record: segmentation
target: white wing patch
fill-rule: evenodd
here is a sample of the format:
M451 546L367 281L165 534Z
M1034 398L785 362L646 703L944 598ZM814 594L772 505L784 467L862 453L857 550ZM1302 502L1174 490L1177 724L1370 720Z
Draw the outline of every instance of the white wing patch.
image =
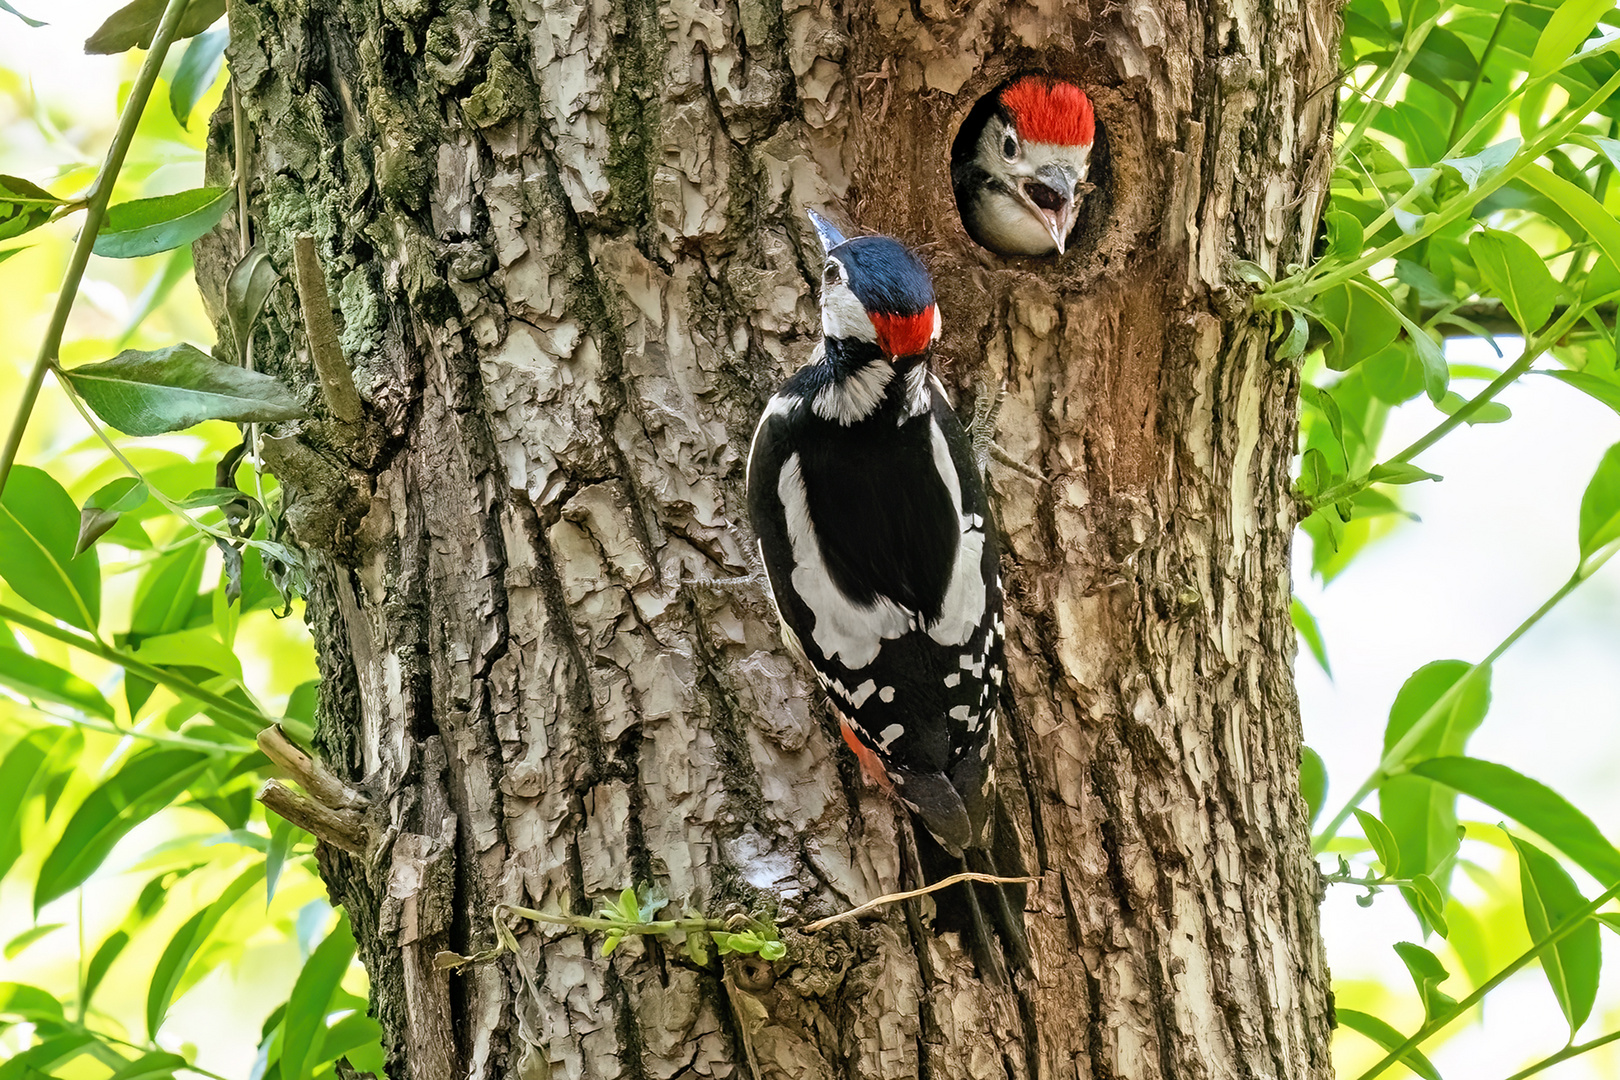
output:
M928 635L939 644L953 646L965 644L979 626L985 614L986 588L980 567L985 539L983 529L974 527L973 518L964 512L960 482L943 432L936 419L930 417L929 421L935 467L944 483L959 521L960 535L955 563L952 569L939 618L927 628Z
M825 659L838 658L845 667L856 671L876 660L882 641L899 638L907 632L911 614L884 596L871 605L859 605L839 590L832 580L814 532L798 453L788 456L778 480L778 496L783 506L795 566L790 576L792 586L811 611L814 621L810 636Z

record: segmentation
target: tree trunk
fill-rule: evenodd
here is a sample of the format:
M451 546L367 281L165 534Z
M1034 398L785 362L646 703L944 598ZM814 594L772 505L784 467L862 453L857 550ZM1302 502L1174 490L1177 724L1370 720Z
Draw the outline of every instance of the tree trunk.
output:
M260 364L303 389L320 419L265 443L286 489L289 533L308 554L308 610L323 668L320 750L372 797L373 851L360 859L323 847L324 875L350 914L400 1080L503 1077L1327 1078L1331 1007L1302 799L1288 582L1297 372L1268 358L1270 323L1247 315L1235 258L1274 272L1309 258L1329 174L1338 26L1330 0L978 4L740 0L233 0L230 62L246 121L253 235L290 280L293 237L314 233L368 418L350 428L323 411L292 288L278 290L256 344ZM603 959L598 939L515 921L521 953L447 972L434 956L492 948L496 903L583 914L628 885L661 885L676 912L764 911L789 928L897 888L896 809L860 779L811 682L782 649L744 519L743 459L763 401L817 341L818 249L803 206L920 247L941 295L943 377L965 403L984 377L1009 381L999 439L1047 484L992 466L990 480L1004 535L1012 699L998 771L1027 865L1043 877L1026 915L1036 975L1003 990L980 980L962 942L891 908L812 936L784 929L785 961L697 963L657 939L631 940ZM999 259L973 246L958 221L949 185L949 144L975 98L1021 70L1067 75L1091 90L1108 142L1081 239L1062 260ZM217 304L236 244L230 223L198 250L202 282ZM230 108L215 118L211 175L225 183L232 165Z

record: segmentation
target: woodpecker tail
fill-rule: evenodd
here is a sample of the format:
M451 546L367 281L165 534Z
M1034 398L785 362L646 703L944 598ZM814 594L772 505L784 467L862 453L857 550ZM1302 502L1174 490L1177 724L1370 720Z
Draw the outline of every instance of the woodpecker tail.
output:
M985 977L999 984L1006 984L1006 964L1009 959L1016 970L1030 971L1030 956L1022 915L1025 892L1023 885L984 883L960 883L932 894L936 912L935 924L937 932L957 932L971 943L976 964ZM999 829L992 826L989 846L972 846L957 852L948 851L928 829L914 829L916 861L913 871L921 879L917 886L930 884L965 871L1001 876L1023 876L1024 868L1010 829L1004 823Z

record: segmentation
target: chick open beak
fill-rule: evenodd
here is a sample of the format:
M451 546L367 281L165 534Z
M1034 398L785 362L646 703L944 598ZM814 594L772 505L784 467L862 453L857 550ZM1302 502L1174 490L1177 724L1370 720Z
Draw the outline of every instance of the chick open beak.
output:
M1025 181L1019 188L1020 195L1027 206L1043 224L1053 239L1058 255L1064 253L1068 236L1075 223L1078 200L1092 186L1082 183L1073 170L1060 166L1052 165L1040 170L1035 178Z

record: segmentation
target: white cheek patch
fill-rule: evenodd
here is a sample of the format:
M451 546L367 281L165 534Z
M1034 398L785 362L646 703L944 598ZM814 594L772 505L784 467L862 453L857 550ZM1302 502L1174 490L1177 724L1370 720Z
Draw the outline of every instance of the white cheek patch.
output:
M810 610L815 622L810 637L824 659L838 658L845 667L858 670L876 660L882 641L899 638L907 632L910 614L885 596L870 606L859 605L842 593L832 580L814 532L798 453L793 453L785 462L778 481L778 495L783 506L795 566L790 576L792 586ZM874 692L876 686L869 681L856 691Z
M877 342L877 332L865 309L843 279L824 288L821 300L821 308L824 333L828 338L839 339L854 338L869 342Z

